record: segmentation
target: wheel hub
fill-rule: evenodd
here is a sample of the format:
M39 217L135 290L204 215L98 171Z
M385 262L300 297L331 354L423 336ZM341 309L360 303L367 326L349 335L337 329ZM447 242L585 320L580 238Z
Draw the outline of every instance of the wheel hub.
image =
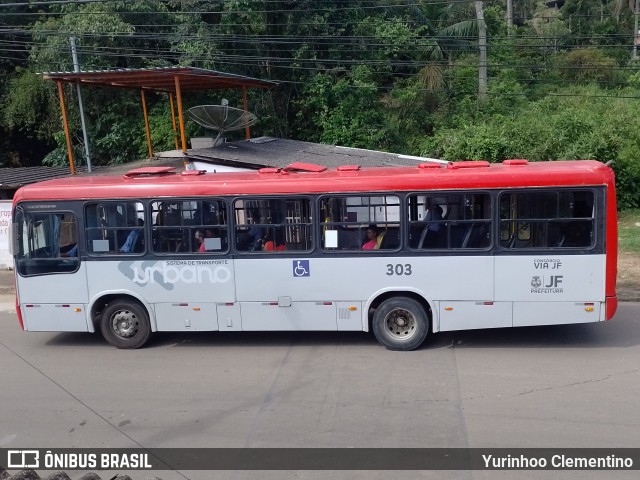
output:
M389 313L386 319L386 323L389 334L398 339L407 339L415 333L416 321L412 314L405 310L401 310L397 309Z
M114 314L112 322L114 333L119 336L125 338L129 338L135 335L138 330L138 326L136 316L130 311L121 311Z

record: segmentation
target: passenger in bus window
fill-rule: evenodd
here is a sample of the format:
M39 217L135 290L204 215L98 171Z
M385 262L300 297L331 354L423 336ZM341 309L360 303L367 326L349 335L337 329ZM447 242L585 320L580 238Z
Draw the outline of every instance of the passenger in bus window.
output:
M122 253L133 253L135 250L138 243L138 239L142 232L141 228L136 228L130 232L124 244L119 250ZM144 226L144 221L140 217L137 221L137 226L140 227Z
M429 203L425 214L424 221L429 223L428 227L430 231L439 232L441 225L443 210L441 206L437 204L433 204Z
M379 244L378 237L379 231L376 225L369 225L369 226L366 232L366 238L364 243L362 246L362 250L373 250L379 248Z
M276 244L272 241L267 241L263 247L264 251L286 251L287 249L286 245L284 244Z
M258 210L253 209L250 214L251 224L248 233L250 240L249 246L248 250L252 251L259 250L263 248L263 241L265 234L265 230L262 226L255 225L260 222L260 216Z
M201 253L207 252L206 251L205 242L205 238L207 235L206 231L201 230L197 230L199 231L196 231L194 237L199 246L197 251Z
M443 236L441 234L443 215L443 210L441 206L437 204L433 204L430 200L427 200L425 214L423 220L425 226L422 231L418 245L421 248L425 249L442 247Z
M268 239L264 244L263 249L265 251L283 251L287 250L286 244L285 244L281 230L279 228L275 228L273 238Z
M76 244L67 251L60 254L63 257L77 257L78 255L78 245Z

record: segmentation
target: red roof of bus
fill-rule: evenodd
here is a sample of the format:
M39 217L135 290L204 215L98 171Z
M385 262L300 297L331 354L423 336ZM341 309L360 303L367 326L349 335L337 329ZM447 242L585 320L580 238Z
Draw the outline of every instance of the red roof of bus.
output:
M253 172L211 173L203 174L160 174L152 175L76 177L57 179L24 186L14 195L14 203L27 200L57 200L115 198L131 198L183 196L298 194L332 192L405 191L415 190L511 188L529 186L605 185L614 182L612 169L597 161L587 160L543 162L530 162L512 160L497 164L488 164L484 162L460 162L441 167L437 164L422 164L415 167L371 168L343 167L339 170L303 172L269 169Z

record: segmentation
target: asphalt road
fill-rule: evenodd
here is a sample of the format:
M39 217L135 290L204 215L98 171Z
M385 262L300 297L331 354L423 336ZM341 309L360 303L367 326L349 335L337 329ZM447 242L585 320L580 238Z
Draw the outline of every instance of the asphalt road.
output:
M123 352L107 345L98 334L22 333L8 297L0 297L0 448L128 447L345 447L640 447L640 303L622 303L613 321L597 324L441 333L431 337L423 348L414 352L391 352L378 345L370 333L240 333L156 334L147 348ZM156 476L166 480L190 478L275 479L365 478L369 479L456 478L482 479L505 478L637 478L637 472L552 471L540 472L459 471L455 472L281 472L161 472L129 473L134 480ZM82 474L69 473L74 480Z

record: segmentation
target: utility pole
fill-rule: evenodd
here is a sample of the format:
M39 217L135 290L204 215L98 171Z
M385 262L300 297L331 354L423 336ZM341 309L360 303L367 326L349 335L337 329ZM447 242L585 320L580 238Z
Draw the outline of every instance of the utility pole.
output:
M508 33L511 34L513 29L513 0L506 0L506 11L507 23Z
M639 0L635 0L634 17L634 24L633 47L632 60L637 60L637 51L638 43L640 40L638 21L639 11Z
M478 99L482 102L486 100L488 88L487 81L487 33L486 24L484 19L483 2L481 1L476 1L475 4L476 14L478 23L479 39L479 74Z
M82 100L80 84L78 80L76 83L80 114L81 123L83 135L85 155L87 163L87 168L88 172L91 172L91 160L90 156L88 138L86 126ZM71 49L74 67L74 72L80 72L80 69L77 56L75 41L75 37L70 37Z

